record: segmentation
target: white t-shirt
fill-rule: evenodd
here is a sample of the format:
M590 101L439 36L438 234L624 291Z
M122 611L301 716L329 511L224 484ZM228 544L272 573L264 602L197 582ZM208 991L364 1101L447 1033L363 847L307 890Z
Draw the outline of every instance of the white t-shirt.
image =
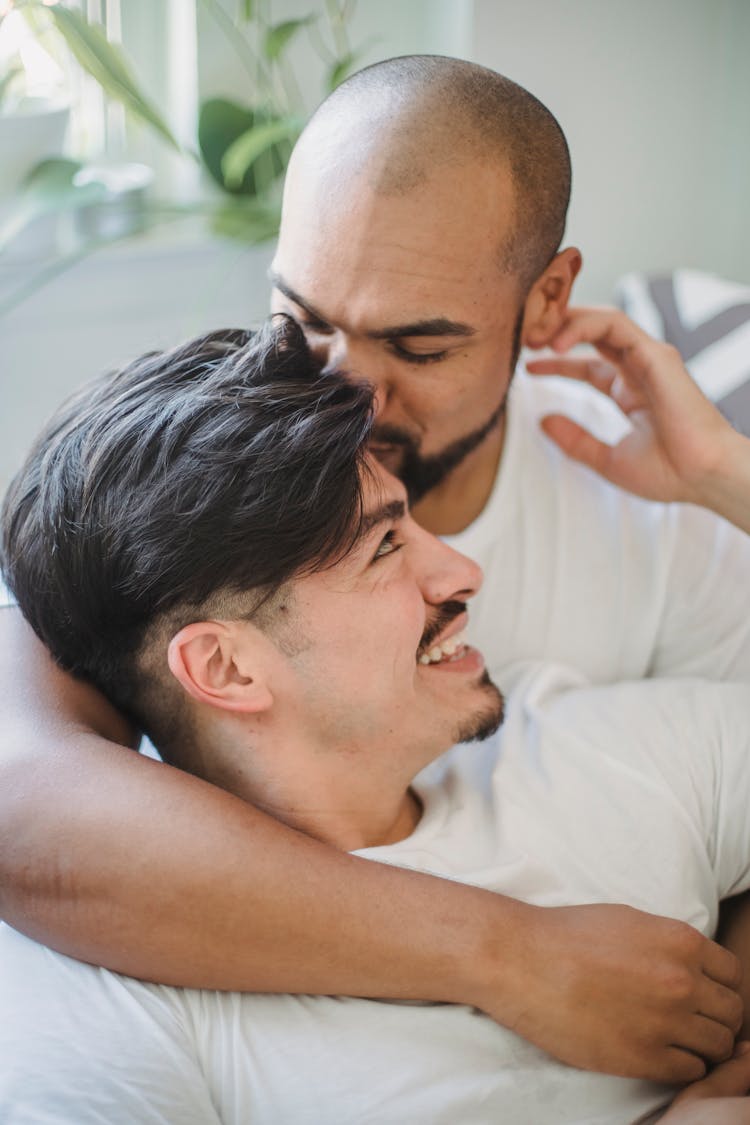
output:
M470 604L469 634L497 679L502 682L504 668L516 660L543 659L572 665L598 684L655 675L750 680L750 538L709 512L687 505L662 505L637 499L608 484L591 471L565 457L539 429L538 420L548 413L560 412L574 418L611 442L627 427L614 405L587 388L561 379L534 379L519 370L512 385L504 450L493 494L475 523L447 541L479 563L485 574L482 591Z
M60 956L4 927L0 931L0 1119L6 1125L248 1125L497 1125L623 1125L645 1119L670 1096L665 1087L579 1071L560 1064L470 1007L321 997L224 994L143 984ZM516 668L504 727L487 743L456 747L416 779L425 812L414 834L396 845L363 851L366 857L441 874L546 906L614 900L687 920L708 934L714 931L719 898L750 886L750 700L745 686L677 681L582 688L580 674L552 666Z

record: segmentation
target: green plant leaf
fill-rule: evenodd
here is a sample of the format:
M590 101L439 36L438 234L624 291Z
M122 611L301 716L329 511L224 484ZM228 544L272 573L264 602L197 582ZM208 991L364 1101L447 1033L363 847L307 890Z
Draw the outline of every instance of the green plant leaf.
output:
M251 21L253 17L253 0L240 0L239 9L240 18L247 22Z
M101 86L106 95L121 103L135 116L152 127L172 146L179 151L180 147L164 119L152 103L139 88L123 53L117 46L108 42L103 30L99 25L91 24L77 11L64 7L59 3L50 6L46 9L78 62Z
M231 190L236 190L242 185L245 175L260 155L270 150L275 150L280 142L296 139L304 125L300 118L293 117L272 119L255 124L240 136L227 148L221 161L221 170L227 187Z
M250 194L254 194L254 183L251 171L244 179L239 188L231 189L226 185L222 169L222 160L227 149L241 136L253 128L256 120L255 112L250 107L244 107L226 99L216 98L204 101L200 108L198 126L198 142L202 158L206 168L216 183L225 190Z
M362 52L350 52L345 55L334 62L327 73L326 80L326 89L329 94L348 77Z
M268 61L277 61L289 42L302 27L315 21L316 17L311 15L302 18L287 20L269 27L264 38L263 52Z
M75 176L82 167L80 162L62 158L50 158L41 162L32 169L18 193L15 204L0 228L0 253L31 222L46 215L64 212L99 201L106 196L107 190L103 183L92 182L81 185L75 184Z
M252 245L268 241L277 236L280 222L280 207L262 205L253 200L245 200L235 199L222 204L216 208L211 220L211 229L218 235Z

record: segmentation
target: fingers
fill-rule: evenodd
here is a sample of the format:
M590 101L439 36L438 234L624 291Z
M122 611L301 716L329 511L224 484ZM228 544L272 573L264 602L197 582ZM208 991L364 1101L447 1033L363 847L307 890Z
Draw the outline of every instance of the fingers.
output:
M698 1014L685 1019L680 1030L680 1042L674 1045L694 1053L706 1061L714 1064L725 1061L732 1056L735 1044L734 1032L723 1024Z
M737 989L741 983L742 973L741 963L735 954L712 941L708 941L705 946L703 955L702 966L706 976L730 989Z
M650 337L623 313L618 310L609 308L577 308L569 310L563 326L551 343L551 347L556 351L563 352L578 344L586 343L591 344L618 362L622 362L628 352L637 347L656 343Z
M707 979L702 984L697 999L697 1010L699 1014L725 1025L735 1036L739 1031L742 1025L744 1012L742 999L736 991Z
M569 379L587 383L602 393L609 395L617 371L614 366L600 359L569 359L551 357L535 360L531 360L526 363L526 369L533 375L559 375Z
M555 353L563 353L580 344L590 344L619 369L630 385L632 391L654 392L656 385L679 374L690 382L679 354L672 346L655 340L636 325L623 313L614 309L590 308L569 309L564 325L550 344ZM535 364L554 362L546 359L533 362L533 374L543 374ZM578 375L585 378L586 370L583 366ZM597 372L595 367L590 373L597 379ZM548 368L547 374L554 373Z
M545 433L555 442L568 457L590 467L607 479L611 479L612 447L597 439L582 427L563 415L548 415L541 420L540 424Z
M666 1051L663 1060L664 1065L659 1067L659 1071L653 1075L644 1075L651 1080L665 1081L671 1084L679 1084L694 1083L703 1079L707 1072L706 1063L699 1057L689 1051L674 1047Z
M727 1097L747 1095L750 1091L750 1042L744 1041L738 1043L732 1057L721 1064L708 1076L701 1083L707 1096L715 1097L720 1096Z

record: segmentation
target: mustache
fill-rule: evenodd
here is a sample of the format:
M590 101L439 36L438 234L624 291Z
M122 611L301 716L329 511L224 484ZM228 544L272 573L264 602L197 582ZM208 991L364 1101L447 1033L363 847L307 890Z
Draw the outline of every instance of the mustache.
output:
M446 627L452 621L466 611L466 603L458 601L447 601L440 606L434 619L426 628L420 642L420 649L427 649Z

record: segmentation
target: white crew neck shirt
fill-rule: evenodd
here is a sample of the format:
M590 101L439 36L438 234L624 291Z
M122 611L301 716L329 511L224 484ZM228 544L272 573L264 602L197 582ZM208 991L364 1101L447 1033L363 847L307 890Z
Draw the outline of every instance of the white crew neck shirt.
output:
M6 1125L247 1125L458 1125L623 1125L648 1120L671 1094L656 1084L591 1074L562 1065L474 1009L459 1005L402 1003L335 997L241 995L148 985L64 958L4 927L0 930L0 1119ZM364 850L367 857L468 882L544 906L613 901L680 918L713 933L720 898L750 886L750 703L745 686L679 680L588 688L579 674L556 666L514 668L504 727L487 743L458 746L422 773L415 783L424 804L424 814L413 835L395 845Z

